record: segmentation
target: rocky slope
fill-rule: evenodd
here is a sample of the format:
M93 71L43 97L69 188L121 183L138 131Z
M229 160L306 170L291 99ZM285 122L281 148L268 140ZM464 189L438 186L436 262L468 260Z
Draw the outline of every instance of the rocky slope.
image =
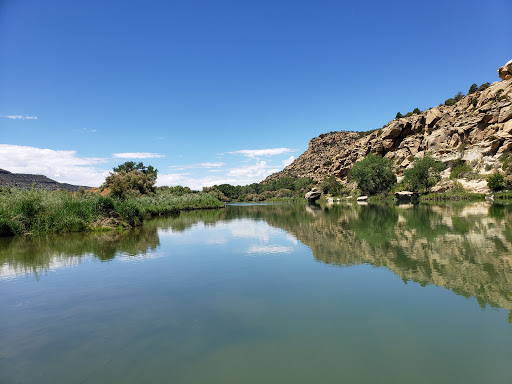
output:
M19 174L0 169L0 187L14 187L28 189L33 186L36 188L51 190L62 190L77 191L81 188L90 188L86 187L57 182L43 175L25 174Z
M491 173L501 167L500 155L512 151L512 60L498 70L501 80L492 84L486 89L466 96L451 106L441 105L411 116L393 120L384 127L362 137L360 133L342 131L323 134L311 140L306 151L282 171L268 176L264 183L286 176L297 177L311 177L317 182L333 174L340 182L347 183L347 177L355 162L362 159L370 152L376 153L392 160L398 175L402 174L404 169L411 166L414 158L423 156L429 151L437 160L446 161L461 159L470 163L476 173L483 175ZM485 193L486 185L485 180L470 182L461 183L468 189ZM448 169L443 176L450 175Z

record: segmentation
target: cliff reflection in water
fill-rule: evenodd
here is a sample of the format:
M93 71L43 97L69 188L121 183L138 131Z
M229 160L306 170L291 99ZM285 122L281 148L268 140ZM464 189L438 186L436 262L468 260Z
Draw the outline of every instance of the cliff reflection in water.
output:
M62 264L66 265L78 263L83 256L93 256L102 260L110 260L118 255L129 256L142 255L159 247L158 231L183 231L201 222L214 227L217 222L225 222L245 218L263 220L271 226L284 229L304 244L310 247L316 260L330 264L346 266L366 263L379 267L386 267L404 280L444 287L466 297L475 297L483 308L487 305L512 310L512 211L510 207L476 203L476 204L436 206L425 205L411 206L335 205L318 208L289 204L229 206L225 209L183 212L179 216L148 221L142 228L123 233L88 234L26 239L22 238L2 239L0 253L1 272L32 273L36 274Z

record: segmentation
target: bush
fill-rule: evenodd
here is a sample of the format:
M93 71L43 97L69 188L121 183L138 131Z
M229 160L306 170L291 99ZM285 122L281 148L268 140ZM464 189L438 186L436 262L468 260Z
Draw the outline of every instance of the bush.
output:
M354 164L351 173L351 178L357 182L358 187L364 194L371 195L384 192L390 189L396 182L396 176L393 171L393 164L389 159L370 153L362 160Z
M436 161L429 153L421 159L414 159L413 168L405 170L403 182L407 189L417 192L428 192L441 178L440 174L446 167L444 163L440 161Z
M334 176L329 176L322 181L320 185L320 188L324 194L328 194L329 193L332 195L338 196L342 195L342 194L344 190L344 186L338 182Z
M503 174L499 173L495 173L493 174L488 176L487 179L487 183L489 188L493 191L499 191L503 189L504 189L504 178Z
M129 161L114 168L103 184L101 189L109 189L112 196L123 198L133 197L155 192L155 185L158 171L151 166L145 167L142 162L137 164Z
M403 117L403 116L399 111L396 115L395 119L399 119Z
M490 84L489 82L482 84L478 89L478 91L482 91L488 88L489 88Z
M421 112L422 111L418 108L416 108L413 110L413 114L420 114Z
M455 160L452 164L452 169L450 173L450 177L451 179L455 179L459 178L466 177L473 173L473 171L472 167L463 160L461 159L457 159L459 160Z
M474 83L474 84L471 85L468 92L468 95L471 94L475 93L478 89L478 85Z

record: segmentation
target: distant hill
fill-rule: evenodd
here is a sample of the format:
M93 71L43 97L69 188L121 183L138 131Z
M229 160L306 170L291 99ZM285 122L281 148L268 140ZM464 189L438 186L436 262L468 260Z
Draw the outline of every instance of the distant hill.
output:
M55 190L60 190L77 191L81 188L89 189L91 187L80 186L64 183L60 183L43 175L27 174L12 173L4 169L0 169L0 187L15 187L24 189L28 189L33 186L38 189Z

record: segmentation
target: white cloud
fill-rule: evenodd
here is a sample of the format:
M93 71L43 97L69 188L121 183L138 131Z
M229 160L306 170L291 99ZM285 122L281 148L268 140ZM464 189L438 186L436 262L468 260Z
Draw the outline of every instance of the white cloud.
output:
M39 118L36 116L31 116L13 115L4 115L6 116L1 116L7 118L14 120L26 120L24 119L31 120L36 120Z
M154 158L158 158L165 157L165 155L157 154L158 153L138 152L128 152L126 153L114 153L111 155L115 158L126 159L139 159Z
M180 170L192 169L207 168L216 168L221 167L225 165L225 163L221 162L207 162L205 163L201 163L185 165L173 165L168 167L169 169L177 171Z
M255 164L230 169L227 175L231 177L246 179L252 180L258 177L260 182L262 177L263 178L272 173L279 171L279 169L269 165L264 161L260 161Z
M294 156L290 156L289 158L282 161L283 166L285 167L291 164L294 160L295 159Z
M243 165L239 167L235 167L225 170L210 169L207 176L191 177L189 173L181 173L159 174L157 181L157 186L168 185L180 185L187 186L195 190L200 190L204 187L228 183L232 185L245 185L260 182L269 175L281 170L275 166L267 164L265 161L259 161L255 164L249 165ZM184 170L184 168L174 168L173 171ZM211 171L220 171L212 174ZM224 176L220 172L225 172Z
M94 187L102 184L109 171L97 167L96 165L105 163L107 159L99 158L92 158L78 157L76 151L70 150L59 150L45 149L33 147L4 144L0 144L0 163L2 168L15 173L41 174L60 182Z
M262 149L252 150L246 149L229 152L227 153L232 154L239 154L252 158L262 156L273 156L291 152L293 152L293 150L288 148L271 148L269 149Z

